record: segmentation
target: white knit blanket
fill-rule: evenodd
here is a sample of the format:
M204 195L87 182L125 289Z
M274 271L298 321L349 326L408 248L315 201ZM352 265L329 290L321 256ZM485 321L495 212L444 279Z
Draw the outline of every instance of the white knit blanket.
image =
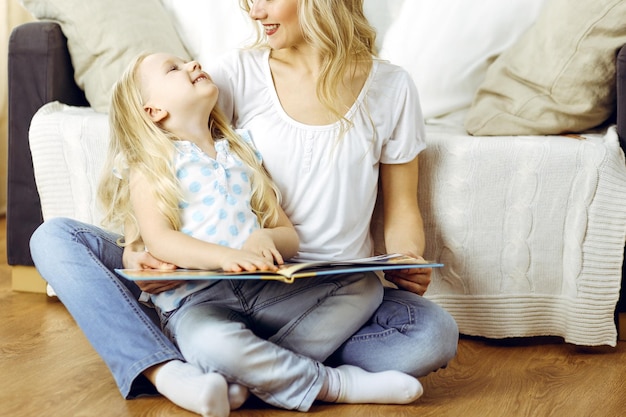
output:
M444 263L446 267L434 271L432 284L426 296L444 307L455 317L463 334L499 338L549 335L560 336L570 343L584 345L616 345L615 307L619 294L626 228L626 166L614 127L579 137L471 137L464 132L458 118L428 125L428 148L421 159L420 178L420 204L423 212L427 237L427 257Z
M445 263L444 267L434 271L427 297L443 306L455 317L463 334L495 338L550 335L563 337L567 342L583 345L615 345L617 336L613 317L621 280L621 269L626 230L626 166L614 127L580 137L470 137L462 129L462 113L427 125L428 147L420 157L419 199L424 218L427 240L426 258ZM31 123L30 144L44 218L67 216L95 224L101 220L95 202L97 181L108 143L107 115L51 102L40 109ZM375 228L378 251L382 250L379 227ZM374 226L380 226L380 216L376 216Z

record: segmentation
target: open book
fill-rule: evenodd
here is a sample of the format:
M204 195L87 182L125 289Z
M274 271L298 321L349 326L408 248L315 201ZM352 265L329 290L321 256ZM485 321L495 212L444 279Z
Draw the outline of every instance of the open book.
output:
M367 258L339 261L323 261L292 263L287 263L279 267L278 271L228 272L221 270L206 270L184 269L167 270L149 269L115 269L117 273L127 279L136 281L145 280L195 280L218 279L255 279L276 280L291 283L296 279L324 275L353 273L369 271L402 269L443 267L443 264L425 261L400 254L385 254Z

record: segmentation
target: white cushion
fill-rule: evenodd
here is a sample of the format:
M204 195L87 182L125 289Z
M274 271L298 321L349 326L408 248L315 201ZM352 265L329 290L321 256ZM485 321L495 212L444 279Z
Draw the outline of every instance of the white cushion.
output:
M406 0L364 0L364 13L377 32L376 46L379 52L381 49L386 35L389 29L396 21L400 13L403 4Z
M513 44L526 29L534 22L546 0L422 0L418 1L405 1L397 19L386 34L380 56L406 68L411 74L419 90L424 117L428 119L469 107L480 83L484 80L487 67L500 53Z
M176 30L191 56L205 67L218 56L234 48L245 46L251 39L254 33L252 20L241 9L237 0L222 1L188 0L161 0L162 5L169 14Z

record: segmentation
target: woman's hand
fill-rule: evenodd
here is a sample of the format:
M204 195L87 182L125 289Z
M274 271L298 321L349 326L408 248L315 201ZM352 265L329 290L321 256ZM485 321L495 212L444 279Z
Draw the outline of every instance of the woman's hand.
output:
M176 288L181 285L185 281L177 280L168 281L162 280L156 280L152 281L146 280L142 280L140 281L136 281L137 286L143 291L152 294L158 294Z
M432 268L417 268L413 269L408 269L385 271L385 279L395 284L400 288L417 294L421 296L425 293L431 281Z

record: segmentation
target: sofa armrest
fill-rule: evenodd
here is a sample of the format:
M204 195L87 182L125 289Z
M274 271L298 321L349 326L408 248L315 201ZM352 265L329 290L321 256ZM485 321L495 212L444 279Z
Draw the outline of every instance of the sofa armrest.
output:
M8 47L8 130L7 241L7 259L9 265L33 265L29 247L30 236L42 221L40 202L36 186L29 144L28 132L32 117L41 106L51 101L57 100L71 105L84 106L88 105L83 92L76 84L73 77L73 69L67 46L67 41L58 24L48 21L28 22L15 28L11 34Z
M616 127L621 147L626 153L626 46L623 46L617 55L616 74L616 93L617 97L616 108ZM626 312L626 249L625 247L624 260L622 267L622 285L620 291L620 296L615 313Z
M617 130L621 146L626 152L626 46L623 46L617 55L616 92L617 96L616 113Z

